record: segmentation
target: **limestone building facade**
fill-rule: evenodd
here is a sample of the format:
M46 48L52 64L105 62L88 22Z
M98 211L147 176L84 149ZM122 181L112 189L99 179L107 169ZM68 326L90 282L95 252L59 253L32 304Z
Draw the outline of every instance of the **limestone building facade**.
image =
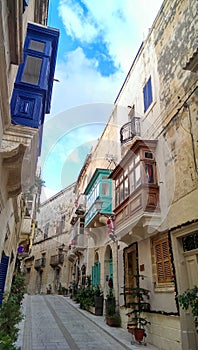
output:
M152 324L148 328L148 341L162 349L195 349L198 345L197 333L191 315L180 308L176 299L176 295L198 283L197 246L198 165L197 130L197 73L198 61L195 28L197 24L196 13L196 1L173 1L165 0L149 32L148 36L142 44L115 101L113 110L108 122L95 149L87 158L79 176L76 187L76 197L86 195L87 206L84 211L85 225L84 231L88 241L87 256L87 274L92 275L92 281L108 292L107 280L112 276L114 284L114 291L122 318L122 326L126 327L127 323L125 299L120 295L123 286L132 284L129 275L141 273L147 277L140 281L140 286L150 290L150 311L147 316ZM107 218L110 214L110 204L115 217L114 226L114 238L109 234ZM98 209L98 198L102 206Z
M67 289L69 288L69 284L73 279L73 275L76 271L76 266L71 265L69 259L68 259L71 240L71 226L70 222L71 212L73 208L74 200L74 185L72 185L61 191L54 196L42 203L39 208L39 212L37 218L37 226L34 237L31 253L25 260L25 264L28 286L28 293L32 294L52 292L53 293L58 293L62 288Z
M26 192L35 183L36 167L42 140L42 129L45 113L49 113L51 95L50 95L53 84L53 76L55 65L59 31L47 28L48 1L22 0L11 1L3 0L0 3L0 79L1 83L0 90L0 224L1 228L0 243L0 302L1 304L4 291L9 291L18 254L22 255L28 253L28 246L30 246L35 224L29 214L32 210L26 215L27 203L21 195L22 191ZM32 67L32 63L43 61L46 40L50 40L52 48L51 54L46 55L48 61L46 67L48 71L46 85L41 87L40 75L44 73L44 67L40 65L41 70L37 69L36 74ZM43 52L39 51L40 43L43 47Z

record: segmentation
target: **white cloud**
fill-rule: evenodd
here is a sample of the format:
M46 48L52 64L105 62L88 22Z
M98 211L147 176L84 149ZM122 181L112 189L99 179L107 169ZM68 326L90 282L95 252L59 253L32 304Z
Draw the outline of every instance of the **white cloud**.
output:
M89 42L93 41L96 36L98 35L97 28L96 24L93 23L93 17L87 16L85 17L83 13L82 7L76 2L74 2L70 0L64 1L66 0L61 0L59 6L59 12L62 18L63 23L66 29L68 35L69 35L73 38L78 39L84 42Z
M54 83L51 107L51 114L46 119L43 136L42 153L41 162L43 170L50 173L56 183L54 187L59 190L61 189L61 180L60 171L63 167L67 157L69 161L73 156L73 162L77 162L79 155L77 151L78 147L90 139L88 133L88 127L86 132L80 133L82 125L90 124L91 125L98 122L105 124L112 110L114 101L117 96L128 71L141 43L146 36L160 7L162 0L102 0L98 1L88 0L81 0L89 10L85 14L76 0L59 0L59 12L67 33L72 38L78 40L79 45L75 50L65 53L65 56L57 61L55 76L61 82ZM97 57L90 59L87 58L81 44L91 43L99 40L107 46L108 54L117 68L117 72L107 77L102 76L99 70ZM66 133L70 134L69 145L69 149L59 141ZM54 185L49 184L44 190L46 198L54 194L54 190L49 189ZM76 137L77 143L73 142L71 137L73 129L76 129ZM107 54L101 51L101 55Z
M152 24L163 1L161 0L149 0L149 5L147 0L102 0L98 1L88 0L82 0L89 12L85 15L81 7L76 1L66 0L60 0L59 12L65 26L66 32L74 38L78 39L82 42L91 42L99 35L101 38L107 45L109 52L117 67L121 66L122 69L126 72L129 68L135 54L134 50L137 50L147 33Z
M54 115L66 109L85 104L98 103L113 103L118 93L118 88L122 83L124 78L122 72L118 72L108 77L103 77L97 69L97 59L87 59L81 47L79 47L74 51L69 52L66 60L59 63L57 63L55 76L61 81L57 83L54 83L52 101L51 115Z
M148 0L102 0L98 1L88 0L81 0L88 9L88 13L84 15L82 9L76 0L60 0L59 5L59 13L63 22L67 32L71 37L79 40L79 46L74 50L66 53L61 62L57 62L55 75L60 81L60 83L54 83L52 101L51 115L54 115L69 108L89 103L113 103L142 41L153 21L160 7L162 0L149 0L149 7ZM102 76L99 71L97 58L88 59L85 54L80 44L87 42L93 42L98 34L101 41L107 45L109 55L118 69L116 73L106 77ZM100 55L105 55L102 51Z

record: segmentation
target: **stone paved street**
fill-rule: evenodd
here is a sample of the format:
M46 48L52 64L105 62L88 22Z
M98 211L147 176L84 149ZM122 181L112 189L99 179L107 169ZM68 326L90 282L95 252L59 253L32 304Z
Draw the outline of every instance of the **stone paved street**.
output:
M24 318L20 326L20 332L16 345L22 348L21 350L94 350L104 350L141 349L143 345L131 345L131 335L125 330L121 328L116 328L107 326L104 320L104 316L95 316L83 310L80 310L78 304L66 297L54 295L25 295L23 306ZM147 343L147 350L156 350L156 348Z

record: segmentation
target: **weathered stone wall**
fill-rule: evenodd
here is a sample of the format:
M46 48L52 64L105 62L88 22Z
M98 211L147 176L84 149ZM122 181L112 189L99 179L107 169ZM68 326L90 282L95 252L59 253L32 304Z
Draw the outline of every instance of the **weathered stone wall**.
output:
M33 245L31 255L34 259L30 268L28 288L28 292L32 294L37 293L46 293L49 283L52 287L52 293L57 292L57 286L58 288L57 280L61 283L62 287L68 288L69 282L72 281L72 273L70 263L67 257L67 253L71 238L71 228L70 219L71 213L74 203L74 199L75 197L73 192L74 188L74 184L61 191L41 205L38 220L38 225L37 234L35 234L34 244ZM51 267L50 262L51 256L58 255L59 253L64 255L64 262L56 266L58 267ZM42 258L43 254L46 260L45 266L38 270L35 269L34 264L35 260ZM46 224L49 224L48 234L44 237L46 226ZM58 280L56 277L56 269L60 269ZM61 226L61 219L65 216L65 222ZM63 243L64 244L62 252L60 249ZM28 266L26 263L26 270Z

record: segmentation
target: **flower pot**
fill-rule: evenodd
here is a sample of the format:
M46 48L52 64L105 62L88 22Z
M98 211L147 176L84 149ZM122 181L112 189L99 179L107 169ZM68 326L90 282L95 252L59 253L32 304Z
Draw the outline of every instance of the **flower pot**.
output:
M116 314L117 315L110 316L106 316L106 324L110 326L111 327L120 327L121 325L121 321L120 316Z
M134 328L133 331L134 336L136 341L138 342L142 341L144 337L145 331L144 329L136 328Z

